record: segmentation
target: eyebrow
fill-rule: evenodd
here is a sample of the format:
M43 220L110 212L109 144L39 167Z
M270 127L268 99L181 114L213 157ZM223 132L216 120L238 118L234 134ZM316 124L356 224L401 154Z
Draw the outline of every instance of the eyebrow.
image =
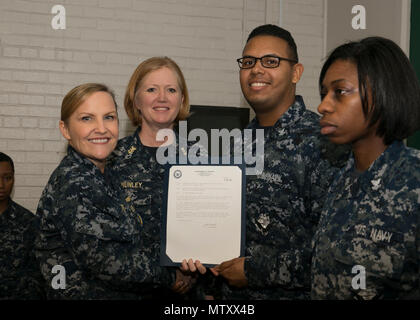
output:
M274 53L266 53L268 54L264 54L260 57L268 56L271 56L280 57L278 54ZM247 55L243 55L243 57L256 57L248 54Z
M349 81L346 79L340 78L342 79L338 79L331 81L330 85L333 85L343 81ZM325 88L327 86L323 83L322 82L321 88Z
M90 113L84 112L82 113L81 113L77 116L79 117L83 117L87 116L92 117L96 117L99 115ZM115 111L112 111L108 112L102 115L105 116L112 114L115 114L113 113L117 114L117 112Z
M179 86L176 84L163 84L164 87L173 86ZM162 85L156 84L151 84L148 86L158 86L158 87Z
M349 81L346 79L341 78L343 79L337 79L332 81L331 84L333 84L344 81Z

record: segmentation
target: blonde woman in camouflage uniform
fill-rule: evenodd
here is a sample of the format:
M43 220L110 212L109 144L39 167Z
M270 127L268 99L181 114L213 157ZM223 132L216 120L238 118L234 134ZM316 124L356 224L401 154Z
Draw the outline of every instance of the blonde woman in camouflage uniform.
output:
M157 150L165 141L157 141L157 135L160 129L175 129L179 121L185 120L188 116L190 107L188 89L182 72L176 62L167 57L152 57L140 63L132 74L127 87L124 100L124 106L127 114L133 125L137 128L133 134L120 140L110 162L114 171L118 173L118 181L124 192L124 200L127 206L136 212L141 212L143 240L144 247L152 264L160 265L161 217L162 199L165 167L157 159ZM184 261L184 270L199 271L204 274L207 270L197 261ZM171 297L173 292L163 288L152 288L149 292L150 297L161 298L165 296ZM180 136L176 135L176 141L170 142L176 145L177 152ZM181 152L186 156L188 150L181 148Z
M118 138L118 118L114 94L103 84L88 83L73 88L65 97L62 104L60 126L61 133L69 143L67 154L52 174L39 202L37 215L40 219L40 232L36 242L36 255L47 283L51 285L48 295L49 299L141 299L146 297L151 287L166 287L182 292L186 289L187 282L177 282L174 286L175 280L186 279L179 270L162 268L155 264L149 255L144 243L141 231L141 212L134 212L124 205L120 188L114 182L117 178L105 166L107 158L115 148ZM58 282L55 277L62 275L64 267L65 277Z

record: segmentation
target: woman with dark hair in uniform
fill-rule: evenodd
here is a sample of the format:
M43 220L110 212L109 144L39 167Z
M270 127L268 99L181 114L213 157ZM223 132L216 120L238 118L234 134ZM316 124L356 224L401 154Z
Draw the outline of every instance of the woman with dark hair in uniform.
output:
M11 194L13 189L15 172L13 160L6 154L0 151L0 300L6 299L23 300L44 299L44 283L33 250L33 245L37 230L36 219L33 213L23 207L11 199Z
M420 215L420 151L405 147L403 140L420 128L420 85L412 66L403 52L393 41L379 37L370 37L362 40L341 45L330 54L322 69L319 80L320 91L322 101L317 110L322 114L321 133L337 144L351 143L353 155L330 187L315 237L312 265L312 299L419 299L420 237L419 221Z

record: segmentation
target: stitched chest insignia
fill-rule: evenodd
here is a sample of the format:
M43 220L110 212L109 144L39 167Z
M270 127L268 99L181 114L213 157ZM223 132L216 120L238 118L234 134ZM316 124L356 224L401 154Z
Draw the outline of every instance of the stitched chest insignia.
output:
M258 219L257 222L265 229L266 229L270 222L269 216L265 214L261 214Z
M376 180L371 180L372 188L374 191L378 190L379 186L380 188L380 183L381 179L380 178Z

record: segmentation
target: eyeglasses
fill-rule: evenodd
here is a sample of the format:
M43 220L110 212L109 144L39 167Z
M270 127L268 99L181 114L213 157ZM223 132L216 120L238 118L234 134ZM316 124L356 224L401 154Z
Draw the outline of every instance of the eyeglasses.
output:
M277 68L282 60L288 61L290 62L297 63L298 61L296 60L280 57L272 55L266 55L260 58L251 56L245 56L236 60L238 64L241 69L250 69L254 67L258 59L261 61L261 65L266 68Z

